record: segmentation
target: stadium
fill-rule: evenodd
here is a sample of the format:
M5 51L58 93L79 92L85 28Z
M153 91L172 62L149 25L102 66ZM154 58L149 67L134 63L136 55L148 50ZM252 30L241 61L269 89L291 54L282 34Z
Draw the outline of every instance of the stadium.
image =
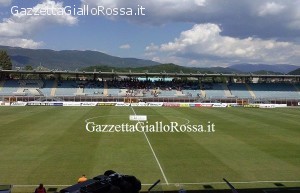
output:
M77 178L84 173L89 178L102 174L105 170L113 170L123 174L135 175L142 182L142 191L147 191L156 180L160 180L154 191L232 192L300 192L300 151L299 132L300 79L300 75L217 74L160 73L48 71L0 70L0 94L1 134L0 183L11 184L14 192L30 192L42 181L48 189L48 192L55 192L77 183ZM197 126L197 130L188 130L189 126ZM133 125L132 129L122 127L122 125ZM112 128L108 132L104 132L104 126ZM140 130L142 126L149 126L147 130ZM99 132L89 132L93 129Z

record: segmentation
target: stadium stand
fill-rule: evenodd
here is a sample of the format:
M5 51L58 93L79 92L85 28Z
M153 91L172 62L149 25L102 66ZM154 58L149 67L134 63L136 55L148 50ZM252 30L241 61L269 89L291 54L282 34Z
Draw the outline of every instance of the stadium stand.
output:
M59 81L57 87L55 95L57 96L61 96L65 95L68 96L72 95L76 95L78 87L78 83L77 85L76 81L68 80L64 80L66 81Z
M104 88L98 87L85 87L83 91L83 94L84 92L86 96L104 96Z
M247 88L246 84L240 83L231 83L233 84L228 84L228 89L231 91L232 95L233 95L239 98L250 98L254 97L252 96Z
M192 97L199 97L200 96L199 92L200 94L200 90L187 90L183 89L182 92L183 96Z
M205 98L226 98L225 91L222 84L217 83L215 84L206 84L202 87L205 89L206 94Z
M300 98L299 92L298 92L292 84L284 83L263 83L257 84L251 83L249 85L255 94L256 98L280 98L278 97L285 98L290 98L288 99L296 98Z
M293 84L293 85L298 93L299 95L300 93L300 84Z
M121 90L117 88L109 88L107 94L107 96L119 96L120 93L120 96L125 96L126 94L126 90L128 89L123 89Z
M53 96L51 97L55 96L56 90L58 86L58 80L54 80L52 86L52 87L50 91L50 96ZM50 89L50 85L48 85L49 87Z
M224 84L221 84L224 90L225 94L226 97L229 98L235 97L236 96L232 95L231 91L229 89L227 84L226 83L222 83Z
M247 89L252 97L252 98L256 98L255 94L251 88L246 82L245 84Z
M43 96L43 94L40 89L43 87L44 83L42 80L19 80L18 82L19 86L16 92L14 92L15 95L28 96Z
M162 79L154 79L150 80L137 78L123 79L93 80L84 80L74 79L70 80L42 79L9 79L0 81L0 96L47 96L51 97L70 96L108 97L140 97L149 98L153 97L162 98L188 98L211 99L267 99L300 99L300 84L282 82L268 83L223 83L203 82L201 83L197 80L186 80L174 79L166 81Z
M19 89L19 84L17 80L7 80L6 81L5 80L3 84L3 88L2 88L0 93L2 94L0 95L13 95L13 93L17 92L18 87Z

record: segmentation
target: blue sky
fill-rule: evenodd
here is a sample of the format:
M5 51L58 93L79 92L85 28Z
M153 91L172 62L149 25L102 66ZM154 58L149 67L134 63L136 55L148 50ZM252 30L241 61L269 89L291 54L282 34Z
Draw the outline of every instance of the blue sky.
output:
M4 45L38 49L71 50L95 50L116 56L148 59L164 63L172 62L180 65L204 67L215 66L227 66L238 63L269 64L289 64L300 65L300 0L177 0L59 0L0 0L0 45ZM129 13L136 12L138 7L143 7L143 15L130 15L122 14L121 8ZM108 14L113 9L117 10L114 16L101 13L91 16L92 10L100 9ZM89 6L89 15L78 15L79 9L85 6ZM69 7L75 8L76 13L66 14ZM42 16L41 10L52 10Z

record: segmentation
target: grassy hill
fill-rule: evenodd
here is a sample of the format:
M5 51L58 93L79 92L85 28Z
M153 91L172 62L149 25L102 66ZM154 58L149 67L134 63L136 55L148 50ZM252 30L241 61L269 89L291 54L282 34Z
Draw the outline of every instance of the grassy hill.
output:
M288 73L291 75L300 75L300 68L297 69Z
M271 71L261 70L259 71L252 72L254 73L252 74L265 75L282 75L283 73Z
M73 70L95 65L104 64L108 66L119 67L133 67L150 66L159 64L160 63L149 60L147 60L132 58L122 58L113 56L99 52L95 51L89 51L67 50L58 51L46 49L28 49L13 47L4 46L0 46L0 50L6 50L12 59L13 65L15 68L16 66L23 67L29 65L36 67L40 65L50 69Z
M113 67L105 65L96 66L92 66L80 69L83 71L108 71L127 72L129 71L134 72L141 72L158 73L162 72L173 73L198 73L196 72L205 73L236 73L239 71L228 68L216 67L208 68L204 68L186 67L177 65L171 63L167 64L161 64L152 66L140 67L131 67L127 68L119 67Z

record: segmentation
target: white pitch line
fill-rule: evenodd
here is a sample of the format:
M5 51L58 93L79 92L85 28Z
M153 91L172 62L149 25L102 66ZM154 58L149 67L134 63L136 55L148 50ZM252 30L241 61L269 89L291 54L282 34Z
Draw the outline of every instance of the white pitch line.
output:
M235 182L229 182L232 184L247 184L264 183L300 183L300 181L247 181L241 182L237 181ZM167 184L163 183L160 185L175 185L179 184L186 185L197 185L214 184L226 184L226 182L201 182L197 183L169 183Z
M158 159L154 150L144 130L143 132L145 137L151 150L158 165L160 170L167 185L169 184L165 174ZM136 115L136 114L132 106L130 106L134 114ZM139 121L138 121L139 123L141 122Z
M38 184L36 185L11 185L14 187L35 187L40 186ZM54 185L56 184L52 185L51 184L49 185L45 185L45 184L42 186L49 186L60 187L64 187L73 186L71 185Z
M232 184L247 184L264 183L300 183L300 181L282 181L278 180L280 181L251 181L237 182L239 181L233 182L229 182ZM226 182L200 182L198 183L165 183L160 184L163 185L194 185L198 185L215 184L226 184ZM37 185L13 185L13 187L35 187L39 185ZM44 186L65 187L72 186L70 185L44 185ZM154 184L141 184L144 186L149 186Z

